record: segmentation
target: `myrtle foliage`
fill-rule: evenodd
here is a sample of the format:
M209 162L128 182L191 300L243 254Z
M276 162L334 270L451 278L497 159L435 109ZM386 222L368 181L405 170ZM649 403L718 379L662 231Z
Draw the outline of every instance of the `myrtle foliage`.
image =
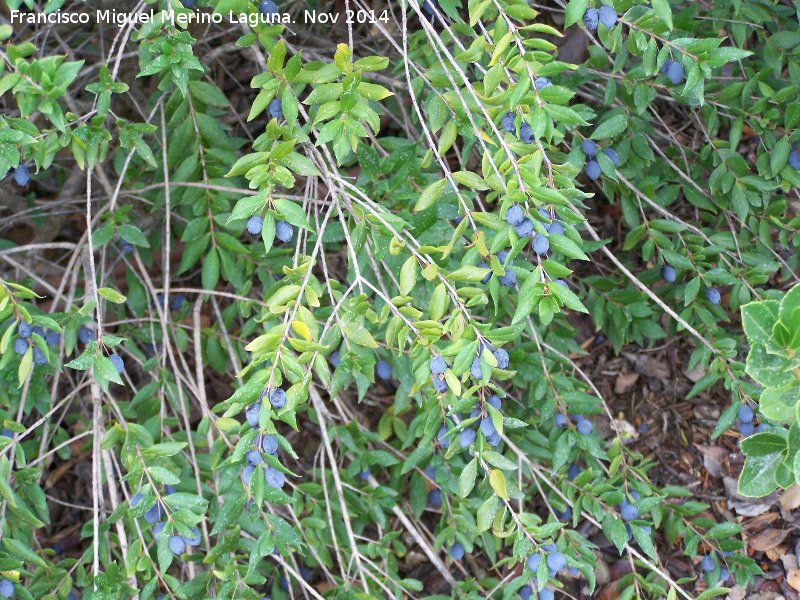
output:
M260 7L245 0L159 0L111 9L156 18L105 30L98 24L0 25L0 172L7 173L0 299L3 434L0 438L0 571L16 597L153 598L503 598L558 595L571 577L595 592L598 541L605 538L632 566L614 585L621 598L708 598L750 581L761 570L744 552L740 525L717 520L691 490L650 482L654 464L625 445L639 433L622 427L582 362L590 352L577 335L585 322L617 352L675 339L691 355L685 369L702 373L688 395L726 398L714 438L731 428L743 404L755 408L764 382L744 365L748 350L738 312L754 300L776 323L779 298L798 278L797 139L800 42L797 9L788 3L739 0L711 3L617 0L591 24L589 0L537 4L516 0L345 2L337 25L310 22L304 15L331 12L323 3L284 3L285 24L255 20ZM773 427L752 444L755 467L786 459L786 406L758 417ZM668 558L680 554L703 564L704 583L673 576ZM45 234L28 243L14 241L19 227L58 231L66 217L77 234L63 242ZM49 484L77 463L85 466L65 499L52 496ZM778 356L796 374L797 310ZM52 0L31 10L53 14L94 10L94 6ZM68 530L50 517L65 504L75 509ZM220 23L181 23L189 15L220 15ZM793 454L778 484L795 480ZM601 204L614 216L610 226L596 215ZM753 342L770 348L768 331ZM792 408L796 395L774 399Z

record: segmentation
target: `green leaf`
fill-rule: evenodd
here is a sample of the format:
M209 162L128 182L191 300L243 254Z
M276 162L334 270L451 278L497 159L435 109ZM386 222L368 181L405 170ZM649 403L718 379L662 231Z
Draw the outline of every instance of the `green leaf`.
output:
M613 138L626 130L628 123L628 119L626 113L619 113L602 122L592 131L591 138L593 140L602 140L608 138Z
M670 31L673 29L672 10L668 1L669 0L652 0L652 3L654 11L659 18Z
M786 452L782 453L774 453L762 456L747 457L739 479L738 491L742 496L758 498L766 496L777 488L776 477L777 470L784 458Z
M149 243L146 237L139 228L128 224L124 224L119 226L120 237L127 242L133 245L148 248L150 247Z
M276 210L283 215L286 222L298 227L311 231L312 229L302 208L292 201L282 198L277 198L273 200Z
M564 29L565 29L576 23L581 22L584 14L589 4L589 0L570 0L566 8L565 15Z
M419 212L431 207L441 195L447 183L447 179L441 179L428 186L421 194L414 208L415 212Z
M99 295L105 299L117 304L121 304L125 302L127 298L121 294L117 291L111 288L99 288L97 291Z
M467 466L463 470L459 478L459 496L465 498L469 495L475 485L475 481L477 474L478 461L477 458L473 458Z
M203 262L201 277L203 289L210 290L214 289L218 283L220 272L220 266L219 249L215 247L212 247Z

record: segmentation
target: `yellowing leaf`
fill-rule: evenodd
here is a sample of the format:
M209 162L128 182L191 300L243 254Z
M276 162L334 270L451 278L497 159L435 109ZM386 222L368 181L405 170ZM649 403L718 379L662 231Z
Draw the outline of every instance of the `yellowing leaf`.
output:
M314 340L313 339L311 332L309 328L306 324L299 321L292 321L292 327L296 333L303 337L306 341L310 342Z
M490 483L497 496L508 501L508 497L506 489L506 484L503 472L498 469L490 470Z

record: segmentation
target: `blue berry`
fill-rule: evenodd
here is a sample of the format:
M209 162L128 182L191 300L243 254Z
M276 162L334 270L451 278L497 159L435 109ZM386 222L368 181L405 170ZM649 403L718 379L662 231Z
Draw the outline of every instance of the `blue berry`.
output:
M490 417L484 417L480 422L480 427L481 431L484 435L488 437L493 434L497 433L496 429Z
M479 416L480 416L481 412L480 408L477 407L473 409L470 414L470 418L475 418Z
M438 394L443 394L447 392L449 388L447 383L445 379L441 376L434 376L432 380L433 382L434 388Z
M534 84L536 91L540 91L549 87L553 85L549 79L545 77L538 77L534 82Z
M527 122L523 122L520 128L520 139L524 144L529 144L533 143L534 139L532 129Z
M550 552L554 552L558 549L555 543L549 543L542 547L544 551L550 553Z
M192 546L196 546L200 544L201 538L200 532L198 528L191 527L192 537L182 536L182 538L186 544Z
M270 393L269 398L270 403L274 410L278 410L284 407L287 399L285 391L280 388L277 388Z
M436 507L440 507L442 504L442 495L440 489L436 488L428 492L428 502L431 506Z
M652 531L651 527L648 525L644 525L639 527L649 536L651 535Z
M246 419L248 423L251 427L257 427L259 423L259 414L261 407L261 402L255 402L246 407L245 412Z
M181 0L181 2L185 8L189 9L193 8L195 4L195 0Z
M32 330L31 326L27 321L23 321L19 323L17 330L20 337L21 337L26 339L30 337Z
M82 327L78 333L78 338L81 343L86 344L96 339L96 335L93 329L86 327Z
M279 15L278 10L276 4L271 0L261 0L258 6L259 11L263 15L265 19L270 20L273 15Z
M288 243L292 240L293 236L293 229L291 225L284 221L277 221L276 226L275 235L277 239L284 243Z
M256 467L248 465L243 468L242 474L245 484L249 485L252 476L255 471Z
M568 469L568 476L570 480L572 480L576 479L581 472L581 470L579 466L575 464L572 464Z
M179 310L183 307L183 303L187 301L187 299L184 295L178 294L170 297L169 304L170 309L175 311Z
M564 229L563 225L559 222L553 222L546 228L549 235L564 235Z
M362 470L358 473L359 478L363 481L367 481L368 480L371 473L370 469L368 466L366 469Z
M435 480L436 472L435 468L431 465L427 465L425 469L425 473L428 478L432 480Z
M599 13L597 9L590 7L585 11L583 18L583 22L586 28L592 31L596 30L598 26L599 20Z
M731 576L730 572L727 567L722 567L720 571L720 577L719 581L724 582L728 580Z
M392 369L391 365L387 362L382 360L377 363L376 368L376 373L379 378L383 380L389 380L392 375Z
M505 250L500 250L496 255L497 259L504 268L507 266L513 265L514 263L513 259L509 259L509 253Z
M670 65L674 62L673 61L669 59L665 59L664 63L662 65L659 70L659 72L666 75Z
M557 427L562 428L566 428L568 424L568 421L566 417L562 414L559 413L555 415L554 419L554 423Z
M166 525L167 524L163 522L159 522L154 526L153 531L154 536L157 540L160 539L160 535Z
M550 246L549 240L546 236L537 233L537 234L533 236L532 243L532 247L534 251L540 256L544 256L548 253Z
M621 508L621 516L623 520L627 521L631 521L635 520L639 518L639 511L633 504L627 504Z
M593 431L593 424L589 421L584 419L577 423L577 430L579 434L586 435L590 435Z
M481 380L482 378L482 372L480 358L476 356L473 360L470 369L470 374L474 379Z
M578 577L580 574L580 570L576 567L568 567L568 573L573 577Z
M582 142L581 147L584 153L585 154L590 157L594 157L596 155L597 147L596 143L590 139L584 139Z
M485 285L490 279L492 274L490 270L484 277L481 281L481 283ZM490 269L490 265L484 262L479 262L476 266L477 268L486 269Z
M738 411L738 418L744 423L751 423L753 419L754 415L753 411L751 407L747 405L742 405Z
M607 148L602 151L611 161L615 168L619 167L620 161L619 156L617 152L611 148Z
M440 429L437 435L437 439L440 445L445 449L449 448L451 440L448 436L447 438L448 429L446 425L443 425Z
M120 247L123 253L128 254L134 253L133 252L134 248L131 244L123 240L120 244Z
M766 432L771 428L766 423L763 423L759 424L756 430L757 433L762 433Z
M740 423L739 430L743 437L748 437L752 435L755 431L755 427L752 422L748 423Z
M14 343L13 347L15 352L20 355L24 355L27 351L29 347L28 341L22 338L17 338Z
M334 369L338 367L339 362L340 358L340 354L339 350L335 350L330 356L332 365L333 365Z
M800 170L800 152L794 150L789 154L788 161L789 166L796 170Z
M553 552L547 555L547 565L551 572L558 573L566 567L566 560L563 554L559 552Z
M602 172L598 162L595 160L591 160L586 163L585 170L587 176L591 181L597 180L600 176Z
M247 231L252 235L260 235L262 231L263 225L263 218L260 216L251 216L247 222Z
M539 592L539 600L554 600L554 592L548 588L545 588L540 591Z
M676 272L674 268L670 265L662 265L660 272L661 278L668 283L674 283L676 280Z
M486 436L487 442L491 447L497 447L500 443L502 438L499 433L496 431L490 434L491 435Z
M530 570L535 574L537 571L541 561L541 554L537 552L530 556L527 560L527 565Z
M280 586L283 591L288 592L289 590L289 581L286 575L282 575L279 581Z
M3 427L0 430L0 436L9 437L7 438L13 439L14 437L14 432L7 428Z
M613 28L617 21L617 14L613 7L604 3L599 10L599 20L606 28L611 29Z
M491 395L486 401L487 404L498 410L500 410L502 403L501 399L496 395Z
M254 466L258 464L263 461L261 453L257 450L254 449L247 452L245 456L246 462L250 465Z
M459 441L461 448L466 448L472 445L476 438L476 432L472 429L468 428L462 430L459 435Z
M186 548L186 545L183 539L179 536L173 536L169 542L169 547L172 552L177 555L180 555L184 553Z
M716 567L716 562L711 555L707 555L703 557L701 563L701 567L704 572L712 572Z
M530 237L533 232L534 228L533 223L530 219L526 218L519 224L513 228L517 236L521 238Z
M120 375L125 371L124 365L124 361L119 355L113 354L108 357L117 370Z
M514 227L518 226L524 221L525 217L524 211L521 206L517 205L512 205L506 212L505 219L508 224Z
M530 600L533 594L533 588L529 585L524 585L518 592L521 600Z
M637 501L641 499L641 494L637 491L632 489L629 493L630 497L635 501Z
M439 356L436 356L431 359L429 364L430 372L434 375L443 375L447 367L446 363L443 357Z
M43 338L44 336L44 330L42 327L38 326L34 326L32 329L32 334L38 335L39 336Z
M463 545L459 542L455 542L450 549L450 555L454 560L459 561L463 558L465 552Z
M637 427L638 431L643 434L647 433L648 429L648 425L644 423L643 423Z
M569 289L569 287L567 283L563 280L562 279L558 279L554 281L555 284L560 285L565 288Z
M171 495L175 493L176 493L176 489L173 485L167 484L165 487L165 495Z
M45 334L44 338L46 343L50 346L54 346L59 344L61 338L61 334L57 332L52 330L48 330Z
M48 362L47 357L43 351L37 346L33 346L33 363L39 366L45 366Z
M18 185L23 187L27 185L30 179L30 174L28 169L25 165L21 164L16 168L14 175L15 180Z
M666 74L671 83L674 85L680 84L685 79L685 73L683 65L681 63L673 62L667 68Z
M282 109L282 104L280 98L275 98L268 104L268 112L271 118L278 118L283 116Z
M267 484L271 487L281 489L285 484L285 474L271 466L267 466L265 469L265 480Z
M277 455L278 447L278 442L277 438L273 435L268 434L263 437L261 445L263 451L268 454L273 455Z
M561 520L568 521L572 516L572 512L570 507L568 507L563 511L559 513L558 512L558 516Z
M143 498L142 494L137 492L137 493L132 496L129 502L130 506L134 508L140 503Z
M509 366L509 356L507 351L503 349L497 349L493 354L497 362L497 368L504 370Z
M151 525L159 521L163 512L163 508L158 500L144 515L145 520Z
M714 305L718 305L721 299L720 292L715 288L710 288L706 290L706 297L710 304Z
M506 112L503 116L501 120L501 127L503 131L510 133L515 133L515 114L512 112Z

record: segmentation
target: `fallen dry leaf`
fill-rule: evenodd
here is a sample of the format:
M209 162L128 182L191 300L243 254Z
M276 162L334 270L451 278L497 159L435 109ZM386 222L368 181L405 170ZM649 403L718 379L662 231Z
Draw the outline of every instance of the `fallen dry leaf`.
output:
M748 545L755 550L763 552L774 548L781 544L788 534L788 530L768 528L749 538L748 541Z
M782 512L790 512L800 507L800 486L795 483L781 493L780 502Z
M614 390L616 394L624 394L631 390L639 378L639 373L623 373L617 377Z
M800 569L790 569L786 575L786 580L789 585L795 590L800 591Z

